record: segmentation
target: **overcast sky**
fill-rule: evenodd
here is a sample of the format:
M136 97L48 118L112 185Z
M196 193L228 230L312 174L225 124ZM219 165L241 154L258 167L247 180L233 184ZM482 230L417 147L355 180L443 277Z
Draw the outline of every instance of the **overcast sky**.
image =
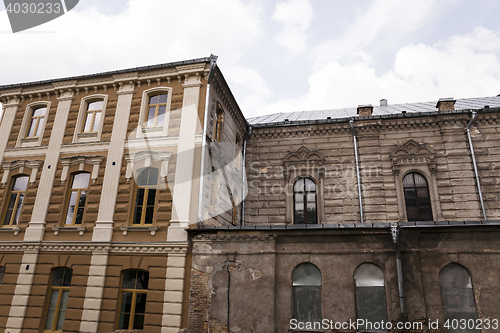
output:
M246 117L281 112L326 109L356 106L360 104L378 104L383 97L391 103L433 101L443 97L459 98L500 95L500 0L294 0L271 1L223 0L81 0L74 10L55 20L24 32L12 34L4 5L0 3L0 85L72 76L205 57L212 53L219 56L218 63Z

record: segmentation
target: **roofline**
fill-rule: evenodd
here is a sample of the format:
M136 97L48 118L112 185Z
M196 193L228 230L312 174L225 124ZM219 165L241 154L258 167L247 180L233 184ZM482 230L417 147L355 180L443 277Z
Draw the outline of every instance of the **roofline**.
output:
M227 232L250 231L289 231L306 230L310 231L319 230L330 230L353 229L363 230L370 229L374 230L389 229L393 226L398 226L403 229L420 228L436 228L459 227L470 227L479 226L483 227L490 226L500 226L500 220L482 220L460 221L446 221L426 221L383 223L333 223L319 224L271 225L258 225L232 226L208 226L201 228L184 229L189 233L204 233L222 231Z
M340 123L348 123L351 119L362 120L394 119L403 118L410 118L441 115L458 114L466 114L475 111L479 114L484 113L489 113L500 112L500 107L496 107L492 108L488 107L487 108L473 109L466 109L446 111L415 112L405 112L381 115L363 116L362 117L356 116L339 118L323 119L310 120L292 121L273 122L257 124L249 124L254 128L263 128L284 127L306 125Z
M52 83L78 79L84 79L108 75L127 73L131 72L148 70L164 68L176 66L192 64L206 62L210 62L214 56L213 54L208 57L199 58L181 61L160 64L148 66L144 66L112 71L103 72L99 73L84 75L61 78L39 81L34 81L30 82L5 85L0 86L0 90L7 89L17 88L30 86L47 84Z

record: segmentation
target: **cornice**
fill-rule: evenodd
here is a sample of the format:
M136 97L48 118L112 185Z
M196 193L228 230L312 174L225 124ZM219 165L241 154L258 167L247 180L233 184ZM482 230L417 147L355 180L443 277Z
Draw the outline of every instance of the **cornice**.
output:
M19 252L30 251L53 252L87 252L91 253L97 251L102 251L112 253L123 253L160 254L186 254L188 250L188 242L178 242L150 243L146 242L136 243L126 243L116 242L110 243L74 242L61 242L42 242L38 243L24 242L0 242L0 252Z
M225 242L229 241L244 242L252 242L256 241L265 242L275 242L276 237L272 235L267 235L245 234L201 234L203 235L198 235L193 238L193 242Z

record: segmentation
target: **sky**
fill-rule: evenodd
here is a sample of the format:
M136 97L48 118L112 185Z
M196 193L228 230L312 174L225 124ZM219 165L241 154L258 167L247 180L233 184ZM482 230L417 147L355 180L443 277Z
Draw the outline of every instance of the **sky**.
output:
M389 104L430 101L445 97L463 98L500 95L500 1L496 0L244 0L80 0L79 4L70 12L50 22L13 35L4 6L0 3L0 85L74 76L218 55L218 63L239 105L246 117L283 112L331 109L379 103L380 99L387 99Z

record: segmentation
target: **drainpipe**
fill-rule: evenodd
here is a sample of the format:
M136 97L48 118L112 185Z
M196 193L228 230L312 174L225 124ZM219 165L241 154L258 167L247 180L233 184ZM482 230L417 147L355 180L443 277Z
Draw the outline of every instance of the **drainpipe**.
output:
M483 217L484 220L488 220L486 213L483 197L481 187L478 171L476 161L471 135L470 130L471 125L474 123L477 117L477 112L475 111L471 111L472 115L472 119L469 122L467 126L467 133L468 141L471 153L475 176L479 195L480 201Z
M400 311L403 316L406 316L405 295L404 297L403 280L402 265L400 249L399 242L399 237L400 229L399 224L395 223L391 225L391 229L390 229L392 237L393 242L395 246L395 250L397 275L398 290L400 303Z
M243 149L243 156L242 160L243 166L243 178L244 176L243 182L242 195L244 195L246 190L247 190L246 167L246 153L247 141L252 131L252 126L249 126L249 128L244 140ZM242 197L241 209L240 226L244 226L245 221L244 217L245 211L245 205L246 195L243 199Z
M353 136L353 138L355 154L356 174L357 178L358 196L360 213L360 222L364 224L363 211L362 200L361 187L360 178L359 165L358 154L357 141L357 137L356 132L354 126L354 120L352 117L349 122Z
M208 118L209 104L210 82L213 75L213 72L216 66L217 58L219 57L211 55L210 60L210 68L209 75L207 81L206 97L205 102L204 123L203 128L202 147L200 173L199 180L200 178L198 201L198 220L203 226L207 226L206 225L203 219L202 213L203 205L203 187L204 183L205 153L207 146L206 142Z

